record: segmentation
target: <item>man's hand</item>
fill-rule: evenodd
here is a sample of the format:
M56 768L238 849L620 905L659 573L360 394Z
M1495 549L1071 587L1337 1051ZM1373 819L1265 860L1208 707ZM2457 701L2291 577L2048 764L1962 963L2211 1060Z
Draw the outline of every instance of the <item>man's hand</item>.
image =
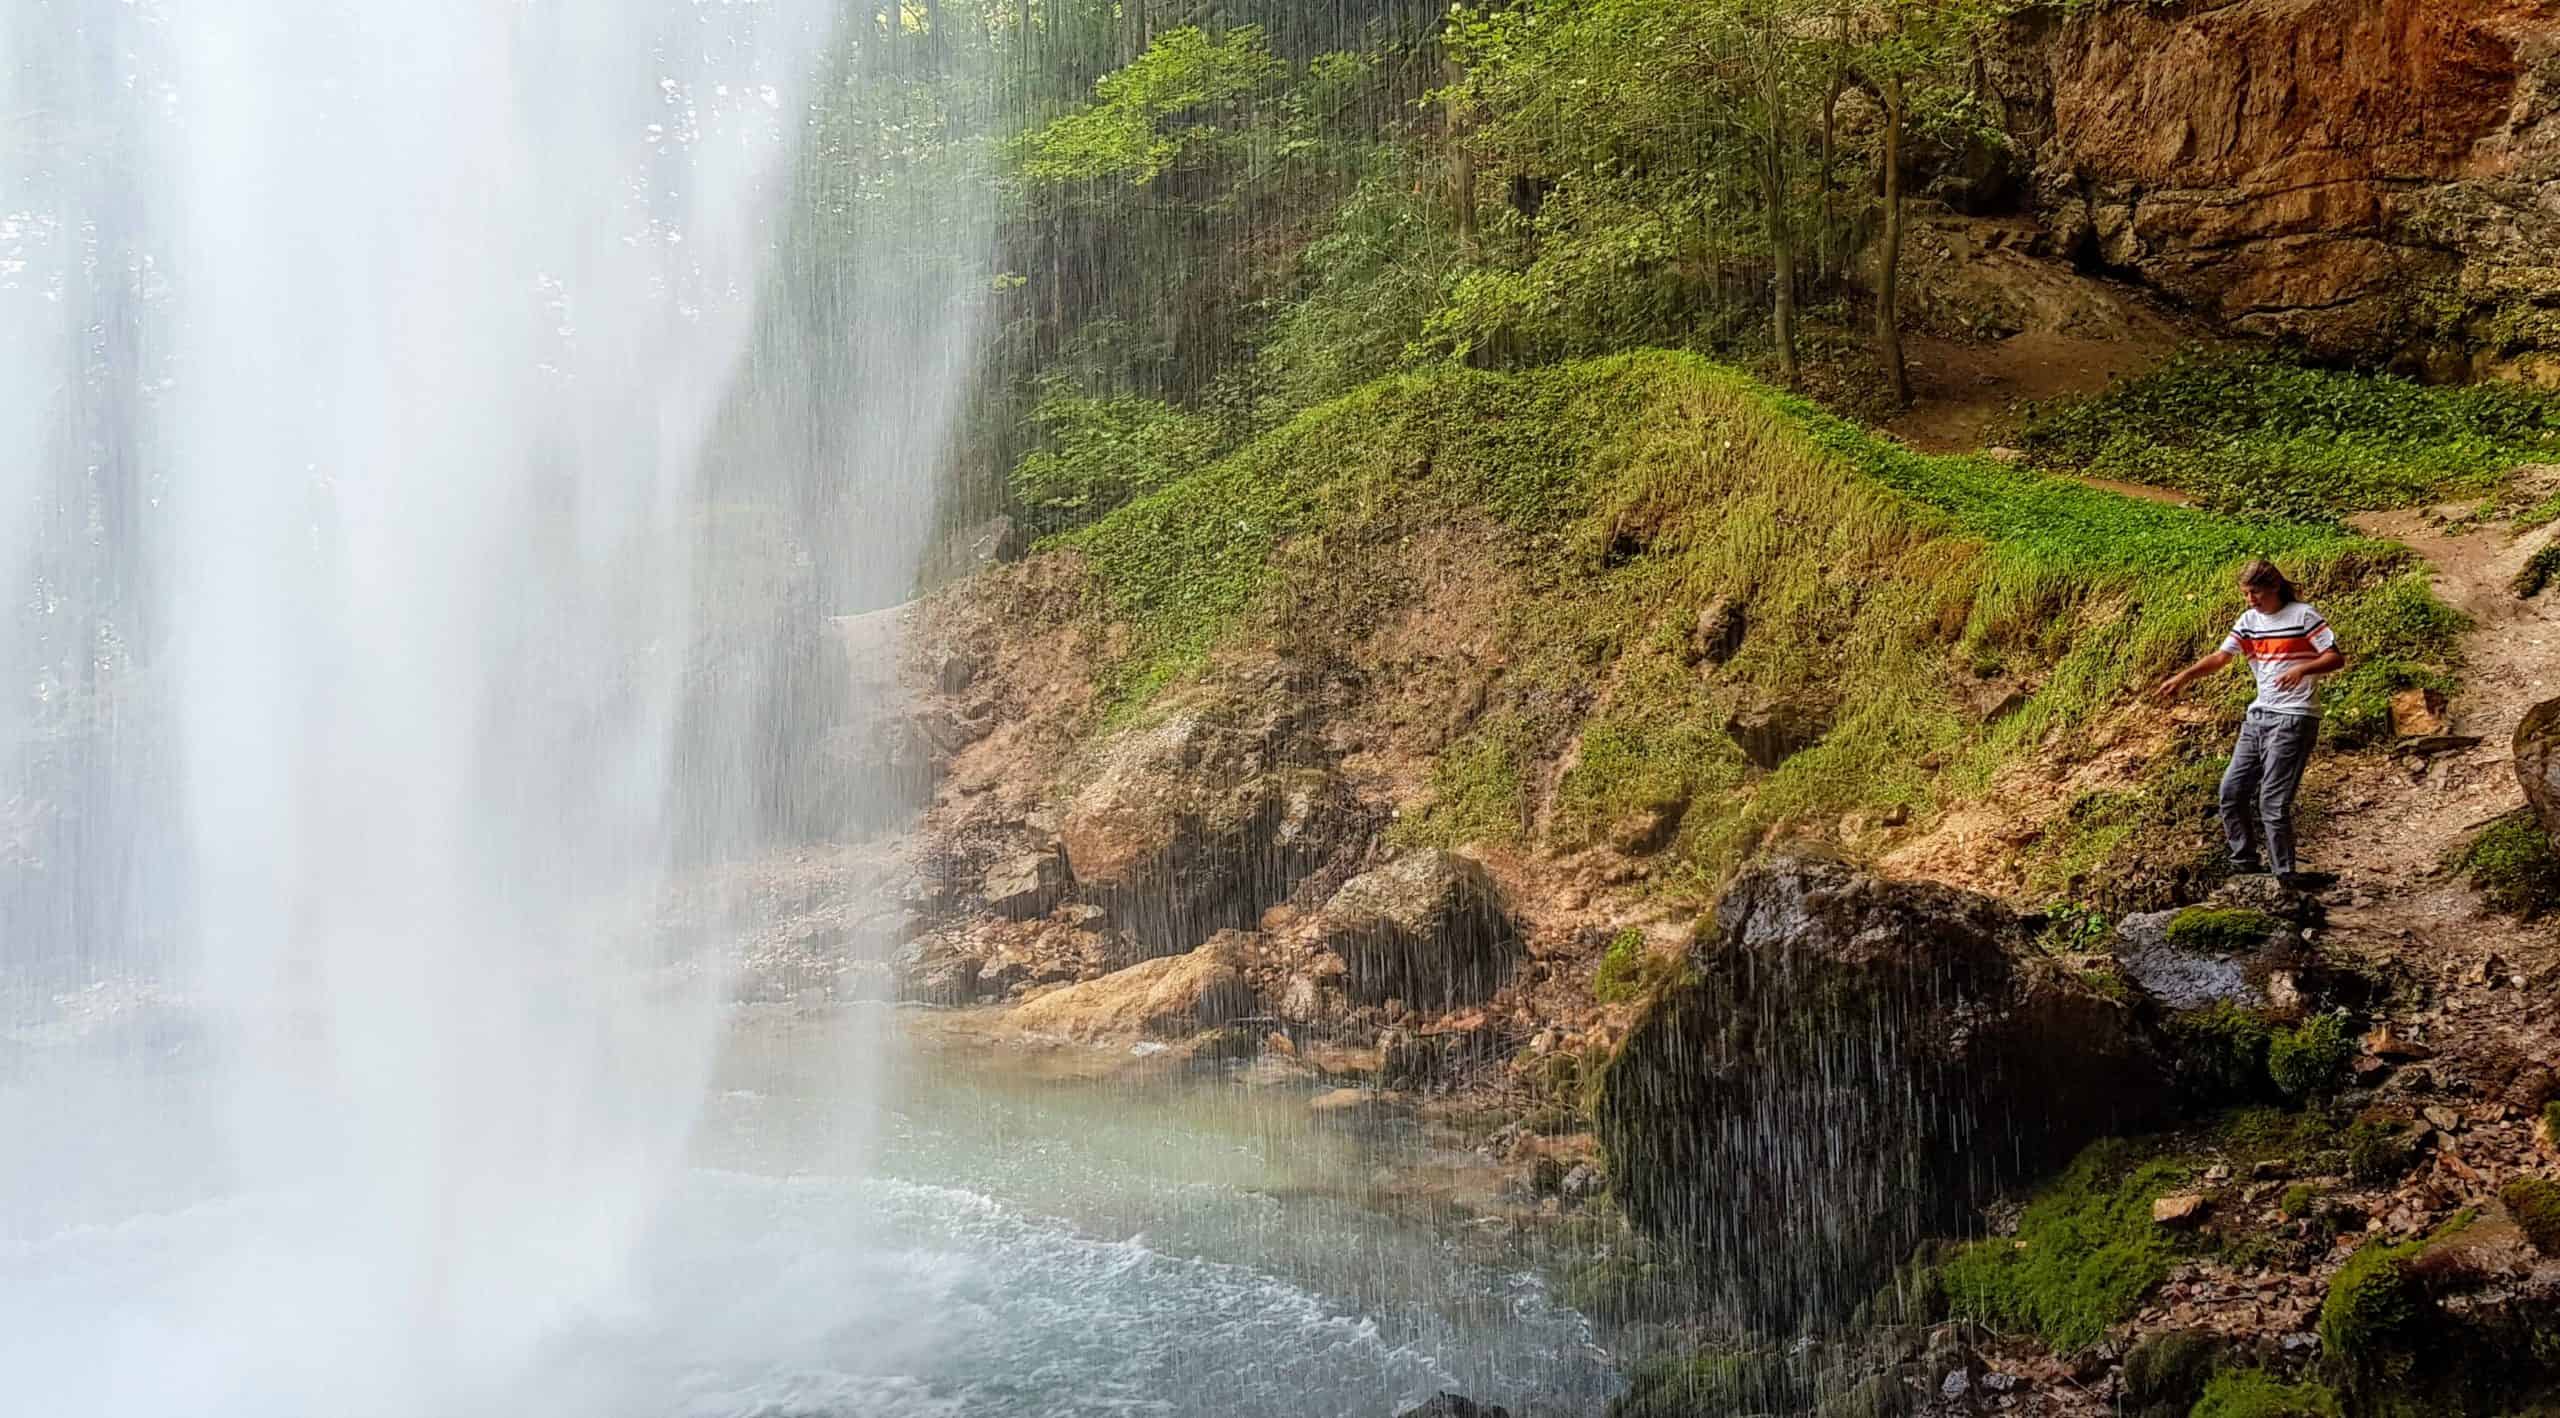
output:
M2166 705L2172 703L2189 683L2189 678L2183 671L2166 677L2153 688L2150 697L2156 704Z
M2276 678L2276 683L2279 687L2289 690L2298 688L2307 675L2306 667L2296 666L2282 671Z

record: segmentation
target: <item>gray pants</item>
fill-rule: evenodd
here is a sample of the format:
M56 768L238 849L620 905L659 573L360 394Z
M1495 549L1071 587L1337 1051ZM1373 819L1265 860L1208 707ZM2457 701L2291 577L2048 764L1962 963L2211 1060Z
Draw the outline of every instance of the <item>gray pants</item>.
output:
M2264 839L2266 869L2281 875L2296 870L2292 814L2297 788L2318 735L2319 721L2316 717L2284 715L2254 708L2246 716L2220 787L2220 811L2229 853L2235 864L2253 859L2250 829L2254 820Z

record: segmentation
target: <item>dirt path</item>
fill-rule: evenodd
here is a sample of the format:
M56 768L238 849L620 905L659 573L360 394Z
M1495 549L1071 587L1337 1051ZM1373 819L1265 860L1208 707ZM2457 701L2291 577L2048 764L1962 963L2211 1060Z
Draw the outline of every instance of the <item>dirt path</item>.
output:
M2478 745L2428 757L2332 760L2311 786L2327 808L2304 834L2308 864L2341 874L2331 899L2331 950L2386 965L2419 988L2430 1002L2413 1026L2476 1058L2506 1048L2544 1059L2560 1057L2560 1023L2541 988L2517 989L2519 978L2545 982L2560 963L2560 935L2549 923L2525 924L2483 908L2470 885L2442 865L2472 831L2523 802L2510 762L2513 729L2532 704L2560 694L2560 594L2519 601L2509 585L2526 560L2560 533L2556 526L2516 539L2501 527L2455 528L2427 510L2360 516L2358 529L2408 545L2433 566L2435 591L2475 622L2462 638L2461 686L2449 704L2451 733L2480 738Z

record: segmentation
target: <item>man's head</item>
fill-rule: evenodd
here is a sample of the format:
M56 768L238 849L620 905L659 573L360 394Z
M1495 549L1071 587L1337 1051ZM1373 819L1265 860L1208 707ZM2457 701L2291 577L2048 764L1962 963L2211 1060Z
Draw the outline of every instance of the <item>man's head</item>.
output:
M2243 567L2240 578L2241 586L2252 608L2264 614L2272 614L2299 599L2294 586L2272 562L2259 557Z

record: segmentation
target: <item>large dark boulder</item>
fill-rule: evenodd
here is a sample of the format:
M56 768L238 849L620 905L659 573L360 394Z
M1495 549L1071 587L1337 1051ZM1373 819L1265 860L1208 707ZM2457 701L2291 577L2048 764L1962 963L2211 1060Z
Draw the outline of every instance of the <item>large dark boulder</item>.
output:
M2032 949L2028 922L1989 898L1931 885L1891 882L1835 862L1785 858L1743 872L1692 949L1690 978L1650 1004L1605 1070L1596 1121L1620 1204L1634 1224L1686 1253L1711 1302L1783 1331L1840 1318L1926 1237L1952 1233L1998 1187L2055 1166L2091 1139L2154 1119L2166 1105L2165 1080L2125 1005Z
M1426 1011L1483 1000L1506 980L1522 952L1522 936L1493 881L1480 864L1443 851L1423 849L1347 881L1323 908L1316 922L1316 941L1343 961L1342 987L1352 998L1369 1004L1397 998Z

